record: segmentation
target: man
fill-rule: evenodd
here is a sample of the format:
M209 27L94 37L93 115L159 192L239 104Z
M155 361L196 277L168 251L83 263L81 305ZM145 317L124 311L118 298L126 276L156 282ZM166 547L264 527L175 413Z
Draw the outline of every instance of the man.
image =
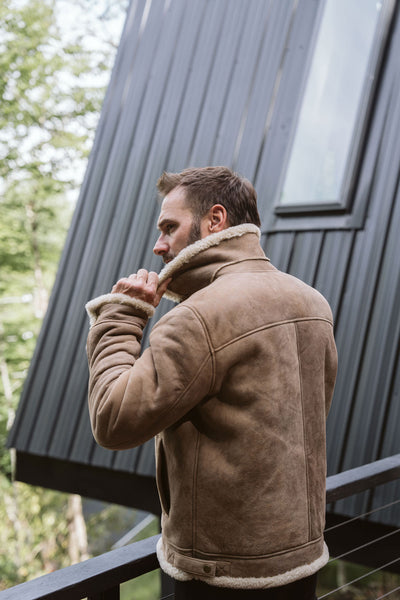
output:
M330 307L319 293L297 279L277 270L266 258L259 242L259 218L253 185L225 167L208 167L163 174L157 185L164 198L158 222L160 235L153 250L167 263L160 275L143 269L117 282L110 293L87 304L92 324L87 344L90 370L89 405L93 431L98 443L113 450L138 446L156 435L157 481L162 509L162 536L157 549L161 568L176 580L176 598L250 598L310 600L315 598L316 572L329 560L323 537L325 505L325 422L333 391L337 362ZM152 328L149 347L140 356L142 331L163 294L180 302Z

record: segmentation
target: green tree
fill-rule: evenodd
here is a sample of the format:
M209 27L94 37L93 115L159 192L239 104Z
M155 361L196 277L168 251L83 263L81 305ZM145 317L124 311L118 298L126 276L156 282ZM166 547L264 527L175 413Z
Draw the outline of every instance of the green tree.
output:
M11 482L11 458L4 446L47 304L77 193L84 172L119 35L107 27L116 16L122 24L126 0L115 2L84 0L0 0L0 308L0 558L1 588L10 586L85 556L85 541L80 518L80 498ZM66 29L64 22L70 13L76 15L76 26Z
M2 368L4 395L9 395L1 411L3 439L5 418L9 423L23 379L41 321L47 306L48 297L73 207L74 191L78 188L93 135L94 127L104 93L104 87L92 84L109 66L103 53L93 52L74 41L64 44L57 18L57 2L49 0L0 0L0 233L1 237L0 256L1 271L0 284L0 300L4 309L0 326L0 362ZM24 306L24 300L31 297L30 306ZM9 471L5 464L6 460L3 456L0 463Z

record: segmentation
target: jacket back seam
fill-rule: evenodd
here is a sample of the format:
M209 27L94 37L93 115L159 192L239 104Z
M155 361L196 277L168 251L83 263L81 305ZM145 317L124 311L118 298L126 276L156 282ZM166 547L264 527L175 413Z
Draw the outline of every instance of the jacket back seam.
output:
M238 259L222 265L216 269L212 275L210 282L211 283L214 281L220 271L227 267L231 266L245 262L253 261L257 261L270 262L270 258L259 256L261 257L247 257L242 259ZM261 270L264 272L268 272L270 271ZM231 273L237 275L238 273L234 272L236 273Z
M210 355L211 361L211 380L208 392L209 394L214 387L216 375L215 370L215 351L213 347L210 334L207 327L206 323L201 314L197 311L195 307L185 305L184 309L185 308L191 311L196 317L200 323L205 334Z
M333 327L332 321L326 318L320 317L303 317L299 318L291 319L272 323L264 325L246 332L234 338L215 348L215 353L238 341L255 333L261 332L261 331L288 324L295 324L299 322L316 321L322 321L327 323Z

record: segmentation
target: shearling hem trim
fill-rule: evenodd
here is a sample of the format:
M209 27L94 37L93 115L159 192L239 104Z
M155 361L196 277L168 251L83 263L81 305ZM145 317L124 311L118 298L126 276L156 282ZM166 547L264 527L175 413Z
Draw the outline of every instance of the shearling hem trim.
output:
M323 567L329 561L329 551L325 542L322 555L311 563L297 567L296 568L278 575L270 577L251 577L245 578L224 576L203 578L194 576L175 567L168 562L165 556L161 537L157 544L157 556L161 569L167 574L173 578L180 581L187 581L193 579L198 579L212 586L239 589L261 589L282 586L312 575Z
M95 298L88 302L85 307L90 319L90 328L94 325L98 317L98 312L102 306L109 303L113 303L127 305L139 309L149 317L153 316L155 310L152 305L139 299L130 296L126 294L118 293L109 293Z
M161 536L157 543L156 548L156 552L157 556L160 566L163 571L174 579L181 581L188 581L194 578L193 576L181 570L169 563L165 557L163 546L162 538Z
M159 275L159 285L170 277L182 266L187 263L195 256L201 252L211 247L219 245L222 241L241 236L248 233L254 233L260 238L261 234L260 229L255 225L250 223L246 223L225 229L217 233L211 234L197 241L180 251L176 257L163 268ZM163 296L177 303L182 299L176 294L167 290Z

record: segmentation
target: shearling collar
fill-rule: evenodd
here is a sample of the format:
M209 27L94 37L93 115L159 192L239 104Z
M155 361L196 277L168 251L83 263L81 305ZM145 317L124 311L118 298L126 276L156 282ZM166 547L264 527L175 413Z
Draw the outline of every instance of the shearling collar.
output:
M267 260L259 243L260 231L255 224L241 224L210 235L186 247L170 262L160 271L159 280L160 284L168 278L173 278L164 296L169 299L179 303L196 291L212 282L218 272L223 268L233 263L256 259Z
M220 274L221 270L228 268L232 265L246 261L267 260L259 243L260 231L257 226L249 223L228 228L218 233L210 235L186 247L170 262L161 271L159 277L160 283L171 277L172 279L164 296L175 302L180 302L196 291L208 285ZM93 299L86 304L86 309L90 319L91 328L96 322L101 308L108 303L127 305L139 310L150 318L154 313L154 308L151 304L125 294L108 293Z

